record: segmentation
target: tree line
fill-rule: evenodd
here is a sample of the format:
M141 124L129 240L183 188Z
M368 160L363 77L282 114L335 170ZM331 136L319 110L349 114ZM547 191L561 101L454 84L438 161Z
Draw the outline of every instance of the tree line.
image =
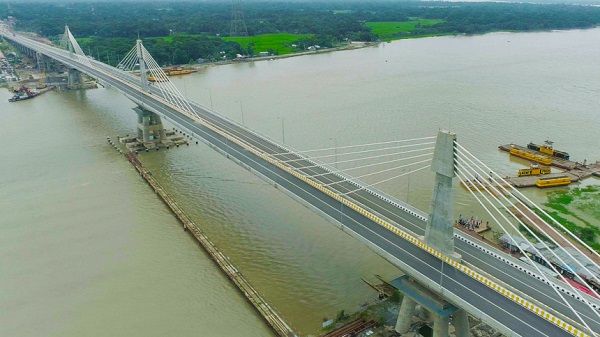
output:
M116 64L119 56L125 55L138 35L142 37L147 47L161 64L179 64L202 58L208 60L222 59L223 55L230 58L249 52L234 42L226 42L221 38L230 34L231 6L230 1L218 2L115 2L53 3L29 3L13 2L8 6L0 6L0 17L14 16L17 20L17 29L33 31L45 36L56 38L68 23L75 36L82 38L81 42L83 50L104 61ZM443 19L443 23L432 26L416 28L415 35L474 34L495 31L527 31L594 27L600 23L600 8L592 6L564 5L545 5L517 3L404 2L366 1L338 2L248 2L242 6L249 35L282 32L313 35L309 41L301 41L303 45L318 44L324 47L330 47L348 41L374 41L378 39L364 23L370 21L405 21L416 17L420 18Z

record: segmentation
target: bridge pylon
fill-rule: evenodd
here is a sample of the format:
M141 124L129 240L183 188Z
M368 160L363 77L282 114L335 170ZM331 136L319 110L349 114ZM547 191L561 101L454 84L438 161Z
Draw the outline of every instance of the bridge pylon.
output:
M437 137L431 169L435 172L434 190L431 205L431 212L426 227L424 242L450 257L460 260L460 255L456 253L454 247L453 206L453 180L455 176L455 148L456 134L443 130L439 130ZM448 337L450 317L457 337L466 337L470 336L468 316L464 310L447 302L440 296L407 277L403 276L391 282L397 284L396 288L404 294L395 328L397 333L406 333L410 327L417 303L421 308L426 309L433 314L433 337Z
M136 41L136 52L139 65L141 84L142 88L146 91L148 91L149 87L148 79L147 74L147 67L145 57L144 57L142 41L138 38Z
M452 188L455 175L455 156L454 143L456 140L456 134L441 129L438 133L432 163L432 169L435 173L435 178L433 194L431 205L431 212L427 224L425 234L425 242L448 256L460 259L460 256L454 251L453 203L453 192Z
M88 59L77 41L69 29L68 25L65 25L65 30L62 38L59 44L65 49L86 61L85 63L88 65L90 64Z

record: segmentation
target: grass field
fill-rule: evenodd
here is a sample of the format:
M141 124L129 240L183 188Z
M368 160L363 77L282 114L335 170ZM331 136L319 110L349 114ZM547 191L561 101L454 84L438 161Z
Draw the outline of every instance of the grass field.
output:
M551 192L547 195L548 201L543 205L547 207L546 211L554 217L560 223L597 251L600 251L600 186L591 185L586 187L578 187L567 190L559 190Z
M383 22L365 22L366 26L370 28L372 32L382 40L390 41L390 40L415 36L422 36L420 35L411 35L417 28L431 26L444 22L444 20L436 19L415 19L413 20L405 21Z
M253 48L255 54L265 51L273 51L279 55L288 54L296 51L296 49L291 46L294 42L304 39L312 37L312 34L300 34L278 33L266 34L251 36L239 37L223 37L225 41L237 42L242 48L247 49L250 44L253 44L252 48Z

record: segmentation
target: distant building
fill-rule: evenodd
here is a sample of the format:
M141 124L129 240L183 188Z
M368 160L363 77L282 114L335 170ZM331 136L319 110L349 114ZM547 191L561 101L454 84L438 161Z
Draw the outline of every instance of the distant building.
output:
M259 56L270 56L270 53L266 51L261 51L263 52L259 52Z
M206 60L202 58L198 58L197 60L196 58L196 63L201 64L205 62L206 62Z

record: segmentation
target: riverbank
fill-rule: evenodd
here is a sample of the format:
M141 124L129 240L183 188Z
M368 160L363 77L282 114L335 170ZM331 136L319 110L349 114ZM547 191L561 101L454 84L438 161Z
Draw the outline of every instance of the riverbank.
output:
M354 50L368 47L377 46L384 41L379 41L377 42L352 42L342 46L328 48L324 48L308 51L279 55L259 56L255 57L241 58L207 63L191 65L192 68L197 69L202 69L213 66L241 63L272 60L302 56L320 54L349 50ZM189 65L177 65L182 67L189 66Z
M163 202L183 225L184 230L188 231L200 244L220 269L245 297L277 335L281 337L295 337L297 335L278 313L272 308L247 280L243 275L231 262L228 257L221 252L199 228L184 212L175 201L160 185L157 180L153 177L151 172L147 170L133 153L127 153L126 158L140 174L140 175L155 192Z

